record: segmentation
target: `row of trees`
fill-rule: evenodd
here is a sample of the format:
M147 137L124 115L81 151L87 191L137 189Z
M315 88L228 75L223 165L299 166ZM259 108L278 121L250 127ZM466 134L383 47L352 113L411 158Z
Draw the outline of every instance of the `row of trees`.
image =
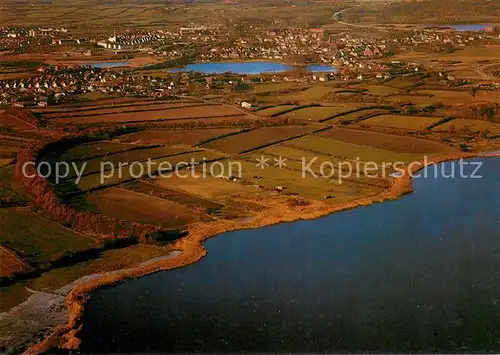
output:
M56 222L79 232L91 235L104 239L129 238L136 238L144 241L149 240L151 235L157 234L161 230L157 226L142 224L136 222L124 221L100 214L86 211L78 211L72 207L64 204L60 201L53 189L51 184L45 179L36 174L36 169L31 165L25 165L25 163L36 162L46 149L46 145L42 143L29 148L19 154L15 170L15 179L25 187L27 192L34 198L31 204L34 210ZM82 139L82 137L76 137L75 140ZM57 145L57 142L53 142L52 145Z

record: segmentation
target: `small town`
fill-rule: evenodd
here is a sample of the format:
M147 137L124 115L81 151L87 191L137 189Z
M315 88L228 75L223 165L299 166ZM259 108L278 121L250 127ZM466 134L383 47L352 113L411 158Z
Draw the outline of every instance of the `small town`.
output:
M0 354L323 354L500 353L500 271L499 184L500 154L500 0L4 0L0 4Z

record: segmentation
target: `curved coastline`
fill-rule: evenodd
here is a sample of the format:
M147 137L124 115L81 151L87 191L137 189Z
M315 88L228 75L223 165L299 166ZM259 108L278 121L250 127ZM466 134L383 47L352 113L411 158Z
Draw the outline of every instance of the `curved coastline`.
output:
M203 245L203 241L226 232L245 229L253 229L285 222L315 219L334 213L389 200L394 200L413 191L412 184L412 176L429 165L442 163L448 161L478 157L485 157L500 156L497 151L492 154L482 153L459 153L449 154L431 159L426 165L421 161L411 164L406 168L405 173L395 180L391 187L379 194L372 197L359 199L351 202L334 205L329 205L313 200L309 206L290 207L273 209L273 213L259 216L249 223L222 220L206 223L198 223L191 226L187 236L177 241L172 245L180 253L174 256L143 264L135 268L120 270L106 273L78 284L68 293L66 300L69 316L68 322L58 327L46 338L26 351L27 354L36 354L45 353L58 346L68 350L78 350L81 342L78 336L82 326L82 316L85 309L85 304L92 294L100 289L126 281L162 271L183 267L198 261L208 254Z

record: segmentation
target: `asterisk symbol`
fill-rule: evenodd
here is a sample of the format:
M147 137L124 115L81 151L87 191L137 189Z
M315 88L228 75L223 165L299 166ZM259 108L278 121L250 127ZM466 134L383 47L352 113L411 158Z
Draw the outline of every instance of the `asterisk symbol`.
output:
M260 158L257 158L257 164L256 164L258 168L262 169L262 170L269 166L268 162L269 160L269 158L267 158L264 156L262 154Z
M287 162L287 159L281 156L277 157L279 158L274 158L274 159L276 163L274 165L279 168L282 169L286 167L287 167L286 160Z

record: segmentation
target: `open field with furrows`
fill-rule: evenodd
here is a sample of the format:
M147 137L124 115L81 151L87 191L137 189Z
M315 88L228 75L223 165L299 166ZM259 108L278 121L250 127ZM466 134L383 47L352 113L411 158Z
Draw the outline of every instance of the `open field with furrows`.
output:
M260 128L212 141L206 144L203 144L202 147L216 150L231 154L235 154L247 151L268 145L298 136L310 133L321 128L314 126L280 126L276 127L264 127Z
M188 130L172 131L159 129L157 130L147 130L123 135L117 138L122 142L138 144L165 145L169 146L174 145L182 145L195 146L207 140L240 132L240 129L224 128L219 129L215 128L213 129L198 129Z
M122 186L126 189L175 202L195 209L199 209L207 213L212 213L217 211L224 207L223 205L209 200L169 188L163 187L153 183L144 181L135 181Z
M71 4L74 6L61 7L61 3L35 7L25 6L10 7L5 15L5 20L9 23L21 24L19 21L19 15L23 18L22 24L26 25L32 24L45 25L73 26L78 25L81 27L80 31L85 31L85 33L91 33L101 28L104 22L109 28L122 26L126 23L135 26L155 26L171 24L173 22L179 23L184 23L194 16L191 20L200 19L200 14L193 10L185 10L186 13L175 11L178 17L174 16L170 16L170 12L175 13L171 9L152 6L145 6L141 4L121 4L111 7L95 2L79 2ZM211 16L215 16L214 12L210 10ZM205 7L206 11L210 11L209 7Z
M80 123L117 122L133 122L146 121L163 120L186 119L197 119L201 118L240 116L243 118L248 117L235 108L229 106L219 105L211 105L207 106L198 106L194 107L170 109L155 111L120 113L92 116L85 116L65 118L60 118L55 122L63 124Z
M13 160L9 158L3 159L5 158L0 158L0 167L3 167L10 164Z
M0 163L0 199L1 199L15 203L21 203L26 200L29 200L27 195L24 193L22 188L18 186L14 179L14 173L15 165L9 162L9 164L1 165Z
M399 100L400 98L405 96L394 96L390 97L398 100L399 101L406 101L419 104L427 104L431 103L433 104L440 103L446 105L450 105L454 106L459 105L465 105L477 103L485 101L473 96L470 92L465 91L451 90L419 90L411 93L413 95L407 95L405 100Z
M379 114L388 113L391 111L386 109L380 108L362 108L360 109L356 109L352 112L348 112L344 114L340 113L330 120L326 120L325 122L332 123L350 123L372 115Z
M301 104L305 104L314 103L320 102L324 100L325 95L332 94L339 90L339 89L326 86L314 86L303 90L299 92L288 93L279 96L279 98L282 102L285 101L290 101L294 102L295 101Z
M63 153L59 158L59 160L68 161L84 159L95 155L108 155L126 151L132 149L136 148L138 146L130 144L118 142L102 141L98 141L100 142L82 144L68 150Z
M0 127L10 127L21 130L31 130L36 128L36 127L29 123L13 116L10 114L3 112L5 111L0 110Z
M285 82L281 83L271 83L253 84L252 91L253 92L257 94L271 92L293 89L297 84L290 82Z
M65 103L60 105L56 107L38 108L33 109L34 112L71 112L74 110L93 110L103 108L109 108L117 106L125 106L152 103L150 102L157 103L162 101L153 100L153 101L149 98L125 97L115 97L113 98L108 98L96 100L86 101L80 101L73 103ZM178 102L177 100L173 101L168 100L169 103ZM182 100L182 102L191 102L191 100Z
M319 200L324 200L328 197L329 202L347 202L362 197L373 196L384 189L381 187L355 183L346 179L342 179L335 175L334 171L324 168L324 175L314 176L308 173L304 174L301 169L282 169L272 165L263 169L256 165L256 159L261 155L257 153L247 154L242 156L240 161L242 168L242 183L257 186L261 189L268 190L282 189L284 194L293 195L297 195L301 197Z
M141 149L137 149L105 156L99 157L85 161L79 161L75 163L79 170L84 169L84 174L91 174L100 172L105 169L118 169L120 163L129 165L135 162L143 163L148 161L148 159L153 160L180 154L187 153L191 150L190 149L169 147L156 147L158 148ZM76 176L76 172L73 171L73 175L69 177L72 178Z
M198 178L191 176L184 177L174 176L170 178L160 178L155 181L156 184L161 187L174 189L195 196L223 204L226 199L233 196L237 196L255 192L254 188L246 186L227 180L210 176L206 178Z
M263 156L269 159L268 163L275 166L281 159L285 159L285 169L309 173L309 169L319 176L327 176L330 180L338 182L340 181L352 184L360 184L369 189L372 187L379 188L386 188L390 186L390 182L388 179L395 170L390 166L378 169L372 168L371 172L376 171L378 176L365 176L365 162L359 161L352 164L348 161L349 166L345 165L346 159L342 157L326 155L316 151L312 151L290 146L285 143L266 148L244 155L244 160L255 163ZM313 198L318 198L318 195Z
M199 101L185 100L170 100L166 101L162 100L142 100L136 97L135 101L115 101L111 100L91 101L95 104L93 105L83 102L79 104L62 104L58 106L42 108L35 108L30 111L36 113L45 115L62 115L75 112L89 111L98 111L106 109L115 109L122 108L126 110L132 107L154 107L164 105L180 106L184 104L186 106L203 103Z
M455 60L460 61L464 63L469 64L475 63L479 61L487 60L491 61L500 60L500 45L481 45L479 46L473 46L467 47L462 50L456 51L453 53L442 55L436 58L440 60Z
M368 93L372 95L381 96L393 95L397 94L401 91L399 88L390 86L388 85L358 85L360 86L355 86L354 88L363 90L367 90Z
M475 133L476 132L484 132L488 131L490 135L496 136L500 135L500 124L498 123L480 120L466 119L455 119L437 126L432 129L434 131L450 131Z
M331 139L314 135L316 136L308 136L289 141L286 145L306 150L336 157L348 160L355 160L359 159L362 162L374 162L380 164L384 162L411 162L422 158L421 154L402 153L398 152L381 149L375 149L368 146L350 143L339 140Z
M140 2L117 3L109 4L96 1L79 1L69 4L56 0L49 3L31 5L27 3L16 3L16 6L4 6L3 21L10 25L14 24L28 26L78 26L78 31L95 32L105 26L109 28L124 26L158 28L156 27L174 26L178 27L190 23L205 23L208 17L213 24L223 24L226 18L230 18L236 22L256 19L270 24L277 19L286 26L296 27L306 22L316 27L332 22L331 15L338 7L331 3L310 3L298 13L296 8L291 6L285 7L272 4L261 4L264 6L246 6L247 4L233 4L230 8L226 4L215 2L205 3L199 2L194 6L187 6L183 4L169 3L165 6L158 6L158 4L147 4Z
M445 104L451 99L447 99L442 97L441 98L435 97L428 95L419 95L404 94L400 95L396 95L390 96L391 103L399 103L425 105L431 105L441 103Z
M442 119L438 117L410 116L398 115L381 115L374 117L370 118L359 123L357 125L367 126L386 127L395 128L403 130L424 130L428 127L440 121Z
M339 106L312 107L309 107L293 111L279 116L280 117L285 118L298 119L308 121L319 121L324 120L333 116L339 114L348 110L345 106Z
M183 100L174 99L170 100L166 100L142 98L131 98L118 97L112 98L98 100L63 103L56 106L40 107L31 108L32 113L43 114L60 114L76 112L101 110L102 109L126 108L130 107L151 105L178 104L186 103L184 104L202 103L199 101L192 101L187 99Z
M441 153L454 151L454 150L445 144L428 140L377 132L366 131L354 129L342 128L334 128L317 134L322 137L365 146L386 150L404 153L418 154Z
M0 245L0 277L7 277L15 273L26 272L30 267L13 251L4 246Z
M95 246L95 242L92 238L75 233L53 222L47 220L26 209L20 208L0 208L0 244L4 245L13 250L31 264L36 265L46 265L52 261L62 257L65 253L82 251L91 248Z
M287 141L285 143L266 148L261 151L254 152L255 155L261 154L274 160L270 161L275 162L281 157L286 159L286 165L287 169L293 169L299 171L303 171L309 168L318 175L323 175L322 171L326 171L326 174L331 174L331 180L339 180L371 186L388 188L390 185L389 177L396 171L391 165L383 166L380 164L375 168L370 161L362 161L360 157L348 157L340 155L332 155L325 152L290 145ZM367 170L370 176L366 176ZM377 176L373 176L375 172ZM257 159L257 156L253 158Z
M472 97L471 93L467 91L445 90L418 90L414 93L421 95L427 95L440 99L471 99Z
M183 108L188 108L200 106L209 107L209 106L202 104L172 103L163 103L161 104L153 103L149 104L131 105L118 107L106 108L97 108L89 110L75 110L66 112L48 113L42 113L43 117L49 119L65 119L96 116L129 113L135 113L139 114L165 110Z
M121 220L133 221L150 224L159 225L168 229L178 229L183 228L189 223L202 220L207 220L203 216L180 204L165 199L120 188L111 188L94 192L87 196L87 200L95 207L96 211Z
M282 112L287 111L298 106L294 105L279 105L277 106L271 107L255 111L255 113L261 116L269 116L278 115Z
M0 157L13 157L20 151L26 147L28 143L26 142L0 138Z
M500 93L499 91L485 90L478 90L475 97L481 100L495 102L500 102Z
M91 174L83 177L78 185L80 189L85 191L103 187L105 186L118 184L135 180L143 174L148 175L148 169L147 162L143 162L143 163L125 167L121 170L116 166L114 171L108 171L101 177L100 173ZM152 160L151 167L151 172L156 175L158 167L162 169L164 174L167 174L169 170L178 166L181 171L180 166L183 165L190 164L192 159L198 163L205 161L209 161L221 159L226 157L226 155L221 153L205 150L206 151L191 152Z

